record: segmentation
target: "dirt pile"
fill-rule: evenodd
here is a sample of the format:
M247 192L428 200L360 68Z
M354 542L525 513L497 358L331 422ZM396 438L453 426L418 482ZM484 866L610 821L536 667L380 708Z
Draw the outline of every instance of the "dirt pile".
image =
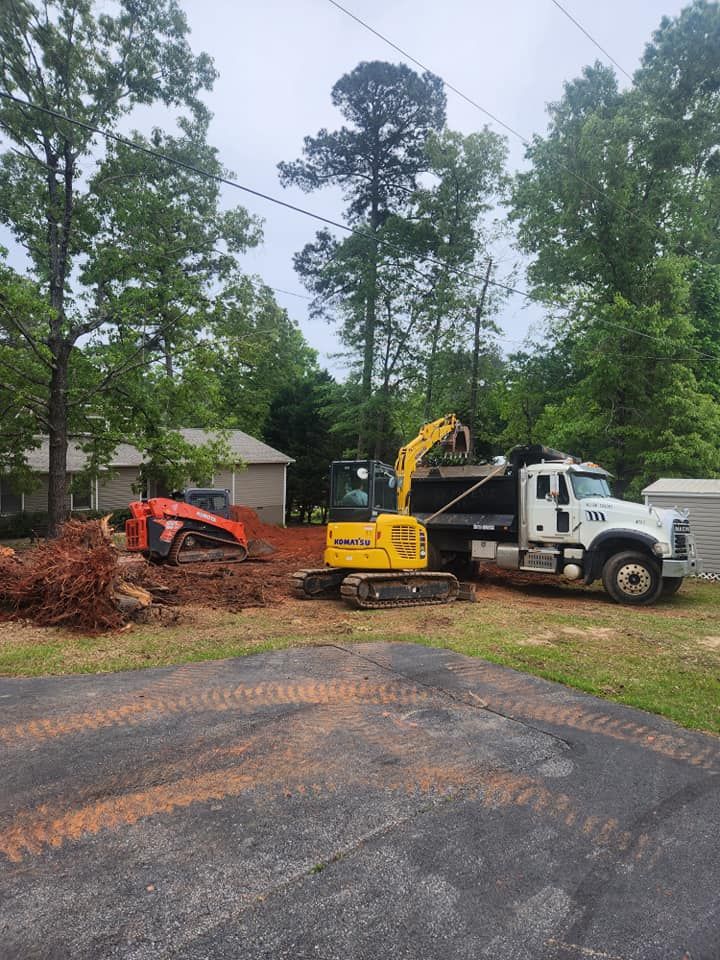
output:
M273 537L279 533L282 528L264 523L255 511L248 507L235 505L230 507L230 511L231 519L237 522L242 522L245 527L246 535L248 539L266 539L271 542Z
M123 569L123 577L132 580L151 592L156 600L167 605L193 605L236 611L253 606L277 605L289 599L289 576L299 568L322 566L325 537L325 526L281 528L262 523L254 512L246 508L234 507L235 517L245 523L248 537L266 540L276 548L276 553L264 558L249 559L239 563L218 563L192 564L176 567L145 564Z
M255 511L248 507L240 506L232 506L231 511L232 519L244 523L247 539L260 539L266 541L276 549L275 557L305 559L313 565L322 564L322 554L324 549L326 530L324 525L280 527L263 522Z
M162 614L164 609L193 605L237 611L247 607L279 604L289 598L289 577L296 569L321 565L325 539L325 527L297 527L286 529L264 524L253 510L235 507L234 515L245 523L248 537L268 540L277 550L269 557L236 563L197 563L176 567L149 563L137 554L120 553L112 542L111 531L106 521L68 521L58 539L35 547L19 556L7 548L0 551L0 619L24 619L40 626L59 626L91 634L114 629L141 615Z
M117 551L103 529L103 521L70 521L63 526L61 537L30 550L21 557L0 556L0 604L8 617L29 619L39 626L64 626L92 632L117 628L125 620L116 602L114 584L117 574Z

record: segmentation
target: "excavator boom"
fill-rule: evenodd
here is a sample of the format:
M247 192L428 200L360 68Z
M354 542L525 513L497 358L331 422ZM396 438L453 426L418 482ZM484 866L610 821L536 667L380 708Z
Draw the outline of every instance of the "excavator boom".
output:
M411 487L412 475L421 459L435 444L446 440L453 434L463 432L466 449L468 440L467 431L459 422L455 414L449 414L441 418L423 425L415 438L399 450L395 465L395 469L398 476L398 512L403 513L408 513Z

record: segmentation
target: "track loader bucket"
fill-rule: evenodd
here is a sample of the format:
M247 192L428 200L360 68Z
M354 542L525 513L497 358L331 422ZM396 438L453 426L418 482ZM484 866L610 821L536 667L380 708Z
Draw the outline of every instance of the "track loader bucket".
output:
M249 558L257 558L271 555L277 552L275 547L263 539L255 538L257 539L249 539L247 545Z

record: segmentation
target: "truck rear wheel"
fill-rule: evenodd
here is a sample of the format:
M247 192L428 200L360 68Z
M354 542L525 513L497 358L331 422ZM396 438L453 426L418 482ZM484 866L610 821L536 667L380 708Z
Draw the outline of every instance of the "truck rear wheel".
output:
M662 590L662 579L659 567L655 561L643 553L632 551L627 551L610 556L603 567L602 577L605 590L615 602L630 605L641 605L650 604L656 601Z

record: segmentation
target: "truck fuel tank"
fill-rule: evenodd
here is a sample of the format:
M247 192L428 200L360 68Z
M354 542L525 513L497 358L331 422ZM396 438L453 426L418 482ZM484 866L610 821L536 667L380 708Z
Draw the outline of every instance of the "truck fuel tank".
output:
M497 547L496 562L498 567L506 569L517 570L520 566L520 550L518 545L514 544L507 544L499 543Z

